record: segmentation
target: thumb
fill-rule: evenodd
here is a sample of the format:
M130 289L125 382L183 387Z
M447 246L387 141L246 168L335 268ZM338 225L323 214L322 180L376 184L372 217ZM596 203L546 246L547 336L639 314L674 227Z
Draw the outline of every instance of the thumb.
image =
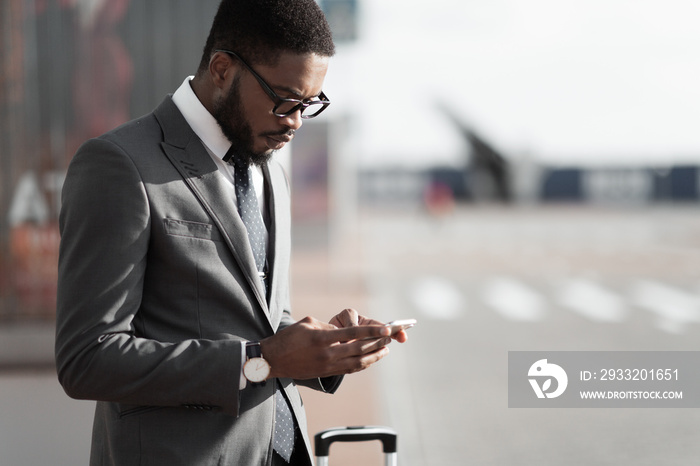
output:
M341 328L359 326L359 316L356 310L350 308L346 308L337 315L335 317L333 320L337 322L337 326Z

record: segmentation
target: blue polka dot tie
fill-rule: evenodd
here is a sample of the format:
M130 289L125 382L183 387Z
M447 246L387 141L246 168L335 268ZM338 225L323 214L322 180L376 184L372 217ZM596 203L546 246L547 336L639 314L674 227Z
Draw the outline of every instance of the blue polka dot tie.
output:
M266 254L265 233L265 228L263 221L254 187L252 181L250 167L243 162L234 157L233 160L235 168L234 179L238 208L240 216L246 228L258 272L260 273L264 272Z
M279 386L275 396L276 406L275 430L273 437L273 448L285 461L289 463L294 448L296 431L294 425L294 420L293 415L287 401L282 392Z
M251 176L251 168L242 162L228 154L224 159L235 165L234 182L239 213L248 233L250 243L258 272L263 275L265 264L266 254L265 233L264 226ZM281 387L277 387L275 398L276 409L275 418L275 426L273 438L273 448L285 461L289 463L294 448L296 431L292 412L286 399L281 391Z

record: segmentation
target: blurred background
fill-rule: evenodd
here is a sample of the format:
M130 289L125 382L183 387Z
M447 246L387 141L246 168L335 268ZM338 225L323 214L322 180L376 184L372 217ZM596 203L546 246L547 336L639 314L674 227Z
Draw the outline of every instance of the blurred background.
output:
M697 350L700 333L700 130L700 4L691 0L491 0L403 0L318 0L330 19L338 47L323 89L334 103L321 118L306 122L291 146L279 154L292 178L294 228L293 302L296 314L328 318L348 306L380 319L417 318L409 343L392 346L391 356L370 370L349 378L333 398L304 391L311 433L334 425L387 424L399 431L400 464L590 465L697 465L700 447L696 440L700 411L689 409L507 409L507 352L518 350ZM80 143L151 110L195 70L218 0L1 0L0 9L0 465L87 464L93 403L68 399L54 380L53 339L60 192L67 165ZM379 447L345 449L340 445L331 449L333 464L372 464Z

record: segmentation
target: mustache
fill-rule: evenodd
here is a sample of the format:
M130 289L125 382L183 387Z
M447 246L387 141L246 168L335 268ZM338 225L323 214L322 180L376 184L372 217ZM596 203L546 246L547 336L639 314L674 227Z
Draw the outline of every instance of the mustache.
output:
M271 137L278 136L284 136L293 137L295 134L296 130L292 129L288 129L290 130L285 130L272 132L268 132L262 133L262 136L267 136Z

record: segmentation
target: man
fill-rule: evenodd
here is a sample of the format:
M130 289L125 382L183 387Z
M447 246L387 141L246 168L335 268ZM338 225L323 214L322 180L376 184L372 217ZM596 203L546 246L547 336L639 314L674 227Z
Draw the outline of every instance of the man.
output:
M152 113L83 144L72 161L64 185L60 223L62 239L59 266L56 354L59 379L67 393L74 398L97 400L90 464L139 465L235 465L312 464L305 418L296 383L329 392L336 391L342 375L366 368L386 356L390 330L348 308L325 324L309 317L295 323L290 314L289 289L290 224L289 189L284 172L270 155L290 141L304 118L316 116L330 104L321 88L334 47L327 22L314 0L223 0L216 15L196 77L187 80ZM392 338L404 342L406 333L398 332Z

